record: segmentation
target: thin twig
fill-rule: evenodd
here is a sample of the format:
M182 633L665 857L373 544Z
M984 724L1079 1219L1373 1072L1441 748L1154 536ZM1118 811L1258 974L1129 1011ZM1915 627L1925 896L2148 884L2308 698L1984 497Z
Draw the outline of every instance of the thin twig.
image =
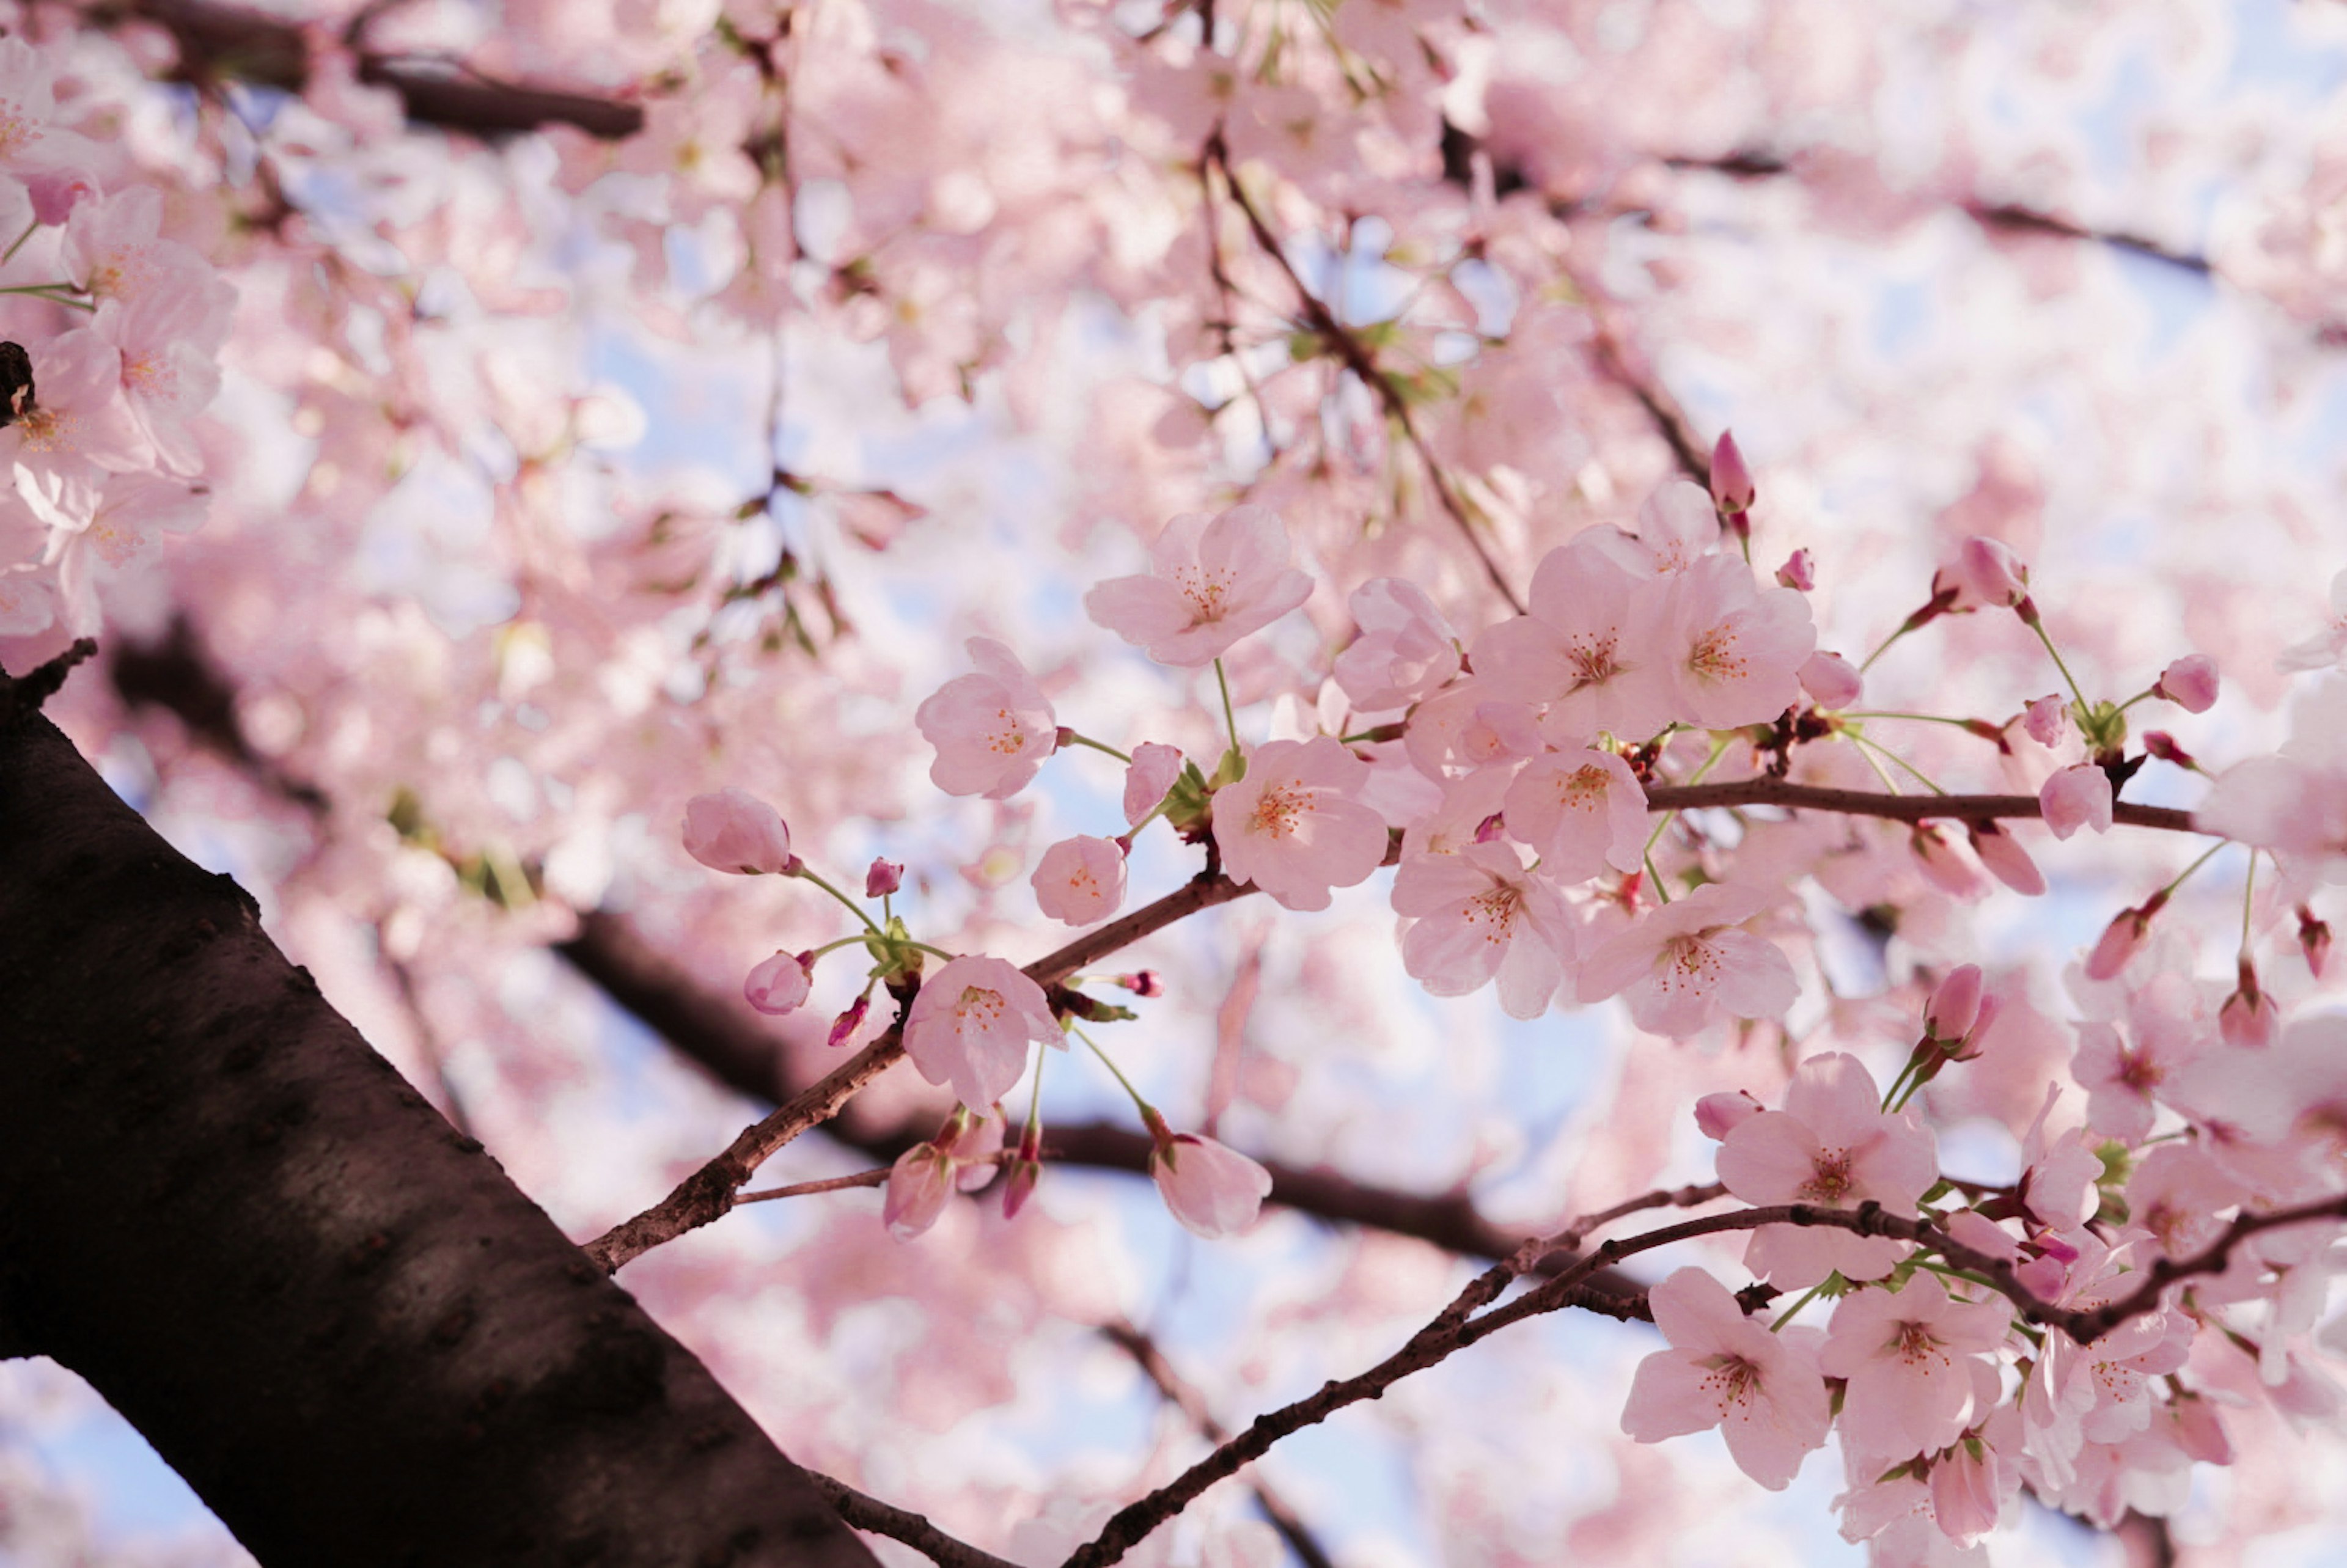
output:
M885 1185L892 1173L892 1167L882 1166L844 1176L804 1182L781 1187L740 1193L733 1198L736 1206L745 1204L858 1188L868 1188Z
M1652 786L1645 793L1652 811L1769 804L1914 822L1927 820L1980 821L2006 818L2039 818L2044 813L2034 795L1965 794L1901 796L1881 793L1801 784L1768 777L1714 784ZM2188 811L2118 802L2112 810L2115 824L2201 834Z
M855 1529L897 1540L922 1553L945 1568L1019 1568L1015 1564L943 1532L926 1517L876 1500L828 1476L808 1469L804 1472L845 1522Z

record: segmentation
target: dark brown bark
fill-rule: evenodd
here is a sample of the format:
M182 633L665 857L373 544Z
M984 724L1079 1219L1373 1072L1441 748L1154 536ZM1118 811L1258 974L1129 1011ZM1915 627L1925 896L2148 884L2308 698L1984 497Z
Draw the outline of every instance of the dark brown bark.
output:
M81 1374L141 1431L268 1568L529 1564L629 1565L868 1564L873 1561L815 1490L693 1358L586 1260L473 1141L456 1132L338 1017L261 933L246 894L179 856L115 796L52 724L35 715L8 722L10 683L0 675L0 1354L46 1353Z

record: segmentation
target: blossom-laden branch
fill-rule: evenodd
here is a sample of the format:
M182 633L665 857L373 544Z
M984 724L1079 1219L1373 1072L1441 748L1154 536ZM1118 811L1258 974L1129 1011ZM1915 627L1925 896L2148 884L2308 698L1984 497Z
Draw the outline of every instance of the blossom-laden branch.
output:
M2042 1300L2017 1279L2012 1263L1959 1243L1932 1220L1894 1215L1870 1202L1851 1211L1793 1203L1726 1213L1608 1241L1514 1301L1475 1317L1517 1274L1522 1254L1480 1275L1394 1355L1352 1378L1330 1381L1311 1396L1258 1417L1245 1430L1170 1482L1112 1516L1098 1536L1069 1559L1063 1568L1106 1568L1214 1483L1252 1462L1282 1438L1355 1403L1379 1397L1393 1384L1516 1322L1574 1306L1625 1318L1621 1300L1591 1295L1589 1276L1627 1257L1683 1241L1776 1225L1831 1227L1914 1243L2005 1296L2024 1320L2060 1331L2082 1346L2091 1345L2120 1324L2157 1308L2165 1287L2185 1277L2221 1272L2238 1242L2264 1230L2324 1219L2347 1218L2347 1194L2293 1208L2237 1217L2219 1239L2188 1260L2160 1259L2145 1271L2145 1283L2135 1291L2096 1308L2069 1308ZM1676 1194L1649 1194L1608 1213L1626 1212L1677 1200Z
M855 1093L905 1056L901 1020L839 1067L740 1133L722 1153L686 1177L662 1202L617 1225L584 1245L589 1256L608 1274L678 1235L714 1222L733 1207L743 1188L760 1164L806 1131L834 1117ZM1198 877L1172 893L1025 966L1022 972L1040 987L1055 986L1096 960L1194 913L1254 891L1216 875Z

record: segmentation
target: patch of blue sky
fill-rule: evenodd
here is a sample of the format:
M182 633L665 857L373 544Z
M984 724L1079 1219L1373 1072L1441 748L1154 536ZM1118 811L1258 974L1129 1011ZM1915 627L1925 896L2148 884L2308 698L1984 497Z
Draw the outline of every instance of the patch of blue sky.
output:
M2227 69L2229 85L2283 95L2310 108L2327 102L2347 79L2347 50L2335 36L2327 46L2311 34L2307 14L2310 8L2293 0L2240 0L2229 9L2233 29L2233 52Z
M2147 366L2168 356L2196 327L2203 323L2217 302L2217 288L2208 276L2188 267L2127 246L2115 245L2105 248L2120 282L2139 299L2149 313L2150 335L2137 346Z

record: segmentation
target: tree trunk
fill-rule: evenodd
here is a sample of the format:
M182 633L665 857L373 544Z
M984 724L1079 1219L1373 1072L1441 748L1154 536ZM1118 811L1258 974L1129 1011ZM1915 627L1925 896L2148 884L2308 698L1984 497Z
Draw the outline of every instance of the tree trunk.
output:
M365 1043L261 932L249 895L179 856L119 801L47 720L14 712L26 688L0 674L0 1355L47 1354L79 1373L139 1430L267 1568L456 1568L474 1563L712 1568L874 1562L807 1481L692 1358L585 1259L475 1142L457 1133Z

